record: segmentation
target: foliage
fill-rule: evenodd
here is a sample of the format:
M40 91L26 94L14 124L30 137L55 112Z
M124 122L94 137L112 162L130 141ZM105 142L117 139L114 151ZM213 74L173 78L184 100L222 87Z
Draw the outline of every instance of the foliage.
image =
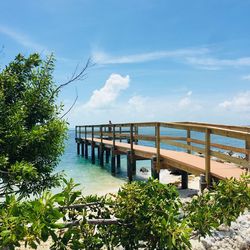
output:
M232 221L236 220L239 215L245 211L245 209L250 208L250 175L243 175L240 181L236 180L232 178L231 179L221 180L218 184L214 186L214 190L210 192L207 190L200 195L193 198L192 201L184 206L185 216L188 220L189 225L198 235L203 236L210 235L213 229L216 229L219 225L224 224L230 226Z
M115 215L123 220L125 224L118 232L121 243L126 249L137 249L143 245L148 249L185 249L189 244L190 229L186 226L185 221L182 221L180 217L180 208L181 204L179 199L177 190L174 186L162 184L155 180L149 179L149 182L135 182L130 185L125 185L119 192L116 200Z
M46 190L40 198L29 201L17 201L13 195L7 197L6 201L0 206L0 247L8 246L12 250L22 242L34 248L43 241L47 241L50 236L53 242L51 248L55 250L68 249L100 249L104 248L113 249L118 246L122 246L126 249L185 249L190 248L190 236L198 233L203 236L209 234L222 223L229 225L241 213L249 207L250 201L249 176L244 176L240 182L232 179L223 181L211 192L206 191L197 197L194 197L190 203L182 205L175 187L161 184L154 179L147 182L134 182L123 186L116 196L90 196L82 197L80 192L75 190L76 185L71 181L64 180L65 186L61 193L53 195ZM116 223L108 224L91 224L90 219L117 219Z
M0 174L0 197L5 194L18 193L25 195L32 193L38 193L47 187L51 187L58 184L58 175L53 175L52 172L59 160L59 156L63 153L66 128L66 123L58 117L62 107L55 104L59 90L53 81L52 75L54 68L54 58L52 55L43 61L38 54L33 54L26 58L19 54L13 61L0 72Z

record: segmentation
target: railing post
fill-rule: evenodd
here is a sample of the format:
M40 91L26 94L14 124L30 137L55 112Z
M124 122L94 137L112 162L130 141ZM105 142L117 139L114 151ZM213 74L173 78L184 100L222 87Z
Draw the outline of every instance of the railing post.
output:
M210 159L211 155L210 154L210 146L211 140L210 136L211 132L210 129L206 128L205 133L205 174L207 186L209 188L211 184L211 175L210 170L211 172L210 166L210 162L211 164Z
M85 141L85 158L88 159L88 147L87 134L87 128L85 125L85 137L84 135Z
M130 148L132 155L133 153L133 139L134 141L133 134L133 124L130 124Z
M158 179L159 181L159 172L157 172L156 167L157 158L155 156L151 158L151 177L155 179Z
M92 164L95 164L95 151L94 136L94 126L92 126L91 135L91 156Z
M101 139L100 146L100 164L103 168L104 164L104 155L103 140L103 127L101 124L100 129L100 141Z
M137 137L135 140L135 144L137 145L138 143L138 126L137 124L134 128L135 132L135 136Z
M115 128L116 128L114 124L113 126L113 130L112 137L113 143L112 148L111 163L111 171L114 175L116 171L115 166Z
M160 170L160 123L156 123L155 129L156 139L156 169L159 174Z
M187 129L187 145L191 146L189 145L191 145L191 140L190 142L191 137L191 133L190 129ZM187 149L187 153L191 154L192 153L190 149Z
M120 137L119 141L122 142L122 136L121 138L122 134L122 127L120 125L119 130Z
M75 126L75 140L77 137L77 130L78 126Z
M135 174L136 172L136 164L134 154L134 124L130 124L130 150L129 157L128 157L130 162L129 167L130 165L129 171L132 171L132 174ZM130 176L130 172L128 173L129 175ZM130 181L130 177L129 178Z
M245 148L248 150L250 150L250 137L249 135L246 139L245 144ZM248 165L248 170L246 171L250 172L250 156L249 151L246 155L245 159L249 162Z

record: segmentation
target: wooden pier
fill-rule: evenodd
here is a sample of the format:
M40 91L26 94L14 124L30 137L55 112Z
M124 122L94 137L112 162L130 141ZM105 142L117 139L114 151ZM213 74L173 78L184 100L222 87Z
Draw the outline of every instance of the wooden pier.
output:
M207 187L210 187L212 179L216 180L228 178L232 177L238 179L244 173L250 173L250 127L201 123L187 122L173 122L169 123L159 122L148 122L144 123L103 124L97 125L92 125L76 126L75 131L75 137L77 145L77 153L90 160L93 164L98 163L104 167L104 158L106 163L111 163L111 171L114 175L121 165L121 155L126 155L127 159L127 177L131 182L136 171L136 161L141 160L151 160L151 173L154 178L159 178L160 169L174 169L178 170L182 177L182 188L188 188L188 173L197 175L204 174ZM242 147L238 147L234 145L227 145L218 143L213 137L221 138L230 138L241 142ZM169 130L174 130L178 136L168 135ZM166 145L174 146L176 150L170 150L166 149ZM150 142L150 145L142 145L143 142ZM199 135L199 139L195 138L195 133Z

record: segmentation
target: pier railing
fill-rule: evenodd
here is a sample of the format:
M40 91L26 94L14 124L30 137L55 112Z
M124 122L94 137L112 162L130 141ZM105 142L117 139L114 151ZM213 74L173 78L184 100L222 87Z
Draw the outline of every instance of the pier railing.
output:
M133 123L111 124L88 125L78 126L75 127L75 135L76 141L82 139L90 139L99 138L103 143L103 140L112 140L113 146L115 148L117 141L121 142L125 140L129 143L131 152L133 152L134 145L141 141L147 141L154 142L154 146L156 149L156 170L160 172L161 157L160 153L161 145L165 144L180 148L190 154L199 154L205 158L205 164L206 182L210 184L210 168L211 158L213 157L217 160L221 160L239 165L241 167L246 168L249 172L250 166L250 127L202 123L188 122L146 122L144 123ZM241 142L241 146L233 145L227 145L223 143L214 142L213 136L217 136L225 138L231 138ZM172 136L166 135L166 129L175 129L179 131L183 131L180 136ZM198 139L193 137L191 132L198 132L200 135ZM144 132L143 128L149 128L150 134Z

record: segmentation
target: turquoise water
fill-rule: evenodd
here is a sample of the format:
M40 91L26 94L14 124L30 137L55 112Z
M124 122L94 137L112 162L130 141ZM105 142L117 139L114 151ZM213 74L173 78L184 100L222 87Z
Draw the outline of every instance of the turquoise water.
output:
M68 130L68 139L66 142L66 146L64 155L62 156L59 164L56 169L56 172L64 171L67 178L73 178L75 182L80 184L80 188L85 195L90 194L103 194L111 192L116 192L122 184L123 185L127 180L127 176L126 167L127 165L126 156L121 156L121 168L114 177L111 175L110 164L106 164L103 168L96 164L91 164L90 160L85 160L82 156L78 156L76 151L75 134L74 130ZM147 179L150 175L150 160L144 161L137 161L137 166L136 179ZM212 142L217 143L240 147L244 147L243 142L239 140L217 136L212 136ZM172 129L170 130L161 131L161 135L178 136L184 136L186 135L185 131ZM191 137L197 139L204 139L204 135L200 133L192 132ZM183 151L182 149L172 146L162 144L160 147L168 149ZM144 134L153 134L151 130L143 129L143 131L139 131L139 133ZM151 142L141 141L139 144L151 146L155 144ZM146 167L149 171L145 173L140 172L141 167ZM200 147L202 145L196 145Z
M66 146L64 155L62 156L59 164L56 169L56 172L60 172L63 171L66 175L67 178L73 178L75 182L80 184L80 188L85 195L90 194L103 194L111 192L116 192L127 180L127 175L126 168L127 164L126 160L126 156L121 156L121 167L119 171L116 176L112 176L110 170L110 164L106 164L103 168L96 164L91 164L91 161L85 159L81 156L77 155L74 130L69 130L68 135L69 138L66 142ZM149 172L144 174L139 171L142 166L150 169L150 161L138 161L137 164L137 170L136 179L145 179L149 177Z

